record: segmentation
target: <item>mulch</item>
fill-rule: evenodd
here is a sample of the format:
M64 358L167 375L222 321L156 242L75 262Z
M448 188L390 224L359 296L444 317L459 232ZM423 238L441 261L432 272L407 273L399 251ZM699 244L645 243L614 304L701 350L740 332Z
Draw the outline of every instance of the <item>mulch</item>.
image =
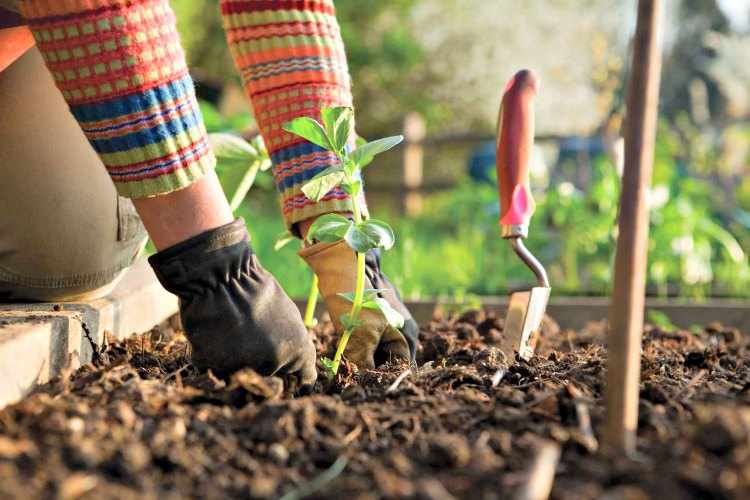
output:
M529 483L529 472L540 450L559 447L561 454L551 495L552 499L621 498L750 498L750 341L744 333L714 323L697 332L645 328L643 340L641 397L637 457L610 459L600 453L606 356L604 324L592 324L580 332L562 331L547 318L537 354L530 362L505 358L497 348L502 337L502 320L480 311L441 316L422 326L418 371L395 365L358 373L348 363L333 383L321 377L312 395L296 398L286 393L283 380L244 370L224 381L189 364L188 345L178 328L166 325L125 341L108 343L92 364L65 373L20 402L0 411L0 498L236 498L479 499L514 498ZM330 352L336 339L328 322L314 329L320 354Z

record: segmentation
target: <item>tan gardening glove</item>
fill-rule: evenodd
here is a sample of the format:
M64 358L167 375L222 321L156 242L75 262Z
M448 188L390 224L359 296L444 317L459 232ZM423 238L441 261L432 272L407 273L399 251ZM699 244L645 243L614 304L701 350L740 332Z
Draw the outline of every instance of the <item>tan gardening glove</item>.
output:
M339 317L351 311L351 303L337 294L341 293L354 292L356 283L356 254L343 240L335 243L317 243L301 250L299 254L308 264L319 279L319 289L337 332L344 332ZM380 311L369 309L362 309L360 316L361 325L351 336L344 353L346 358L362 369L370 369L376 367L376 362L396 361L409 362L412 358L409 345L401 332L390 325ZM383 297L398 311L411 317L393 290L381 293ZM374 288L370 278L366 278L365 288Z

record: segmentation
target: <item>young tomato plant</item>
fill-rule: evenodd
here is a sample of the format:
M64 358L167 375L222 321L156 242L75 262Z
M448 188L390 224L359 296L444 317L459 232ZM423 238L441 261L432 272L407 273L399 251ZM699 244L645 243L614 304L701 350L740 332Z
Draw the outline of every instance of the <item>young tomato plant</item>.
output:
M375 156L392 148L402 142L403 136L394 136L360 144L351 152L347 146L354 133L353 109L347 106L321 109L322 123L308 117L300 117L284 125L284 130L297 135L335 154L339 162L319 173L302 187L302 191L309 199L318 202L336 186L340 186L352 199L352 219L336 214L327 214L319 217L311 226L306 237L309 242L333 242L344 240L356 255L356 279L355 290L340 295L352 304L350 312L339 318L344 329L333 360L325 358L321 360L332 378L337 372L346 346L351 336L361 324L359 317L363 309L379 310L394 328L403 328L404 318L379 295L382 290L365 288L365 253L378 247L388 251L394 245L395 237L392 229L386 222L370 218L365 220L362 215L361 199L362 187L362 169L373 161Z

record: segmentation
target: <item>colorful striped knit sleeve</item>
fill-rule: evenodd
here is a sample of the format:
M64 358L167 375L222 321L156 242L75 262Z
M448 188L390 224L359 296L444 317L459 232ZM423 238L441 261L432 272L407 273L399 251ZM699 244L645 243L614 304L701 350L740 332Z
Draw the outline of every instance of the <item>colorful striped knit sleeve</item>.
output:
M275 183L281 195L282 212L288 227L300 221L326 213L351 211L351 199L337 186L318 203L306 199L300 187L312 177L337 161L334 155L283 130L282 125L296 117L307 116L320 119L320 108L335 106L352 106L352 97L346 57L332 0L221 0L221 8L229 46L272 160Z
M215 160L207 142L205 130L177 32L174 15L167 0L21 0L18 6L30 25L38 46L57 85L86 136L101 158L121 195L133 198L153 196L185 188L214 167Z

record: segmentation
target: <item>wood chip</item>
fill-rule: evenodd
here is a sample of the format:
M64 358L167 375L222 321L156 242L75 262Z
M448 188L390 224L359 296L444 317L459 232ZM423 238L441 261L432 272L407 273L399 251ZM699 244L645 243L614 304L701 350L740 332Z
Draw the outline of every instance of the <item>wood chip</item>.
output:
M560 447L557 443L550 441L542 441L538 448L534 461L531 466L527 479L516 497L519 500L545 500L549 497L553 484L556 470L560 457L561 452Z
M386 393L389 394L394 392L399 386L406 377L411 373L411 369L407 369L399 375L395 381L387 388Z

